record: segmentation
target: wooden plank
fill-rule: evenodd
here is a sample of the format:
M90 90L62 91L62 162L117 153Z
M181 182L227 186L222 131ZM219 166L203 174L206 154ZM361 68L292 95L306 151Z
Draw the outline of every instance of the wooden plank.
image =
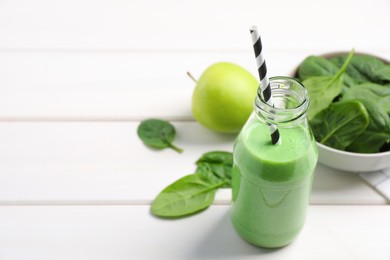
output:
M219 61L229 61L239 64L256 76L256 65L251 51L245 52L211 52L155 53L151 52L141 53L110 53L84 53L0 52L0 113L0 120L137 120L149 117L156 117L177 120L192 120L191 107L191 97L195 84L186 76L186 71L191 71L195 77L199 77L208 66ZM311 52L303 51L301 52L269 52L267 61L270 76L281 75L288 75ZM385 53L373 53L390 59L390 51Z
M269 250L257 248L246 243L235 233L228 216L228 206L214 206L198 215L178 220L163 220L152 217L147 206L48 206L35 207L23 206L2 207L0 209L0 256L2 260L28 259L33 260L66 259L79 260L92 259L96 260L103 259L247 259L320 259L389 259L388 241L390 240L390 206L310 206L307 221L302 232L292 244L278 250Z
M2 123L0 125L0 204L144 204L149 204L164 187L183 176L194 172L195 168L194 162L205 152L216 150L231 151L235 136L213 133L194 122L173 122L177 132L176 144L186 151L181 155L172 150L155 151L145 147L136 135L138 122L95 122L15 123ZM315 204L386 204L385 200L363 182L358 175L329 169L319 164L311 202ZM226 189L217 194L216 204L230 204L230 190Z
M241 65L256 75L256 67L252 53L248 51L233 53L226 52L176 53L69 53L0 53L0 68L3 72L0 76L0 120L131 120L149 117L155 117L185 120L191 120L191 98L195 83L186 75L186 71L191 71L195 77L199 77L208 66L219 61L230 61ZM272 53L270 57L270 75L279 75L288 74L297 63L305 57L305 53L292 54Z
M5 0L1 2L0 17L0 49L60 49L64 50L75 49L83 50L100 49L195 50L203 49L220 50L246 50L250 44L248 28L251 24L259 24L267 48L295 50L342 49L354 47L360 49L389 49L387 34L379 29L389 23L388 12L390 5L388 1L372 0L368 6L365 2L331 0L322 5L308 0L286 1L282 3L275 1L266 2L251 0L237 2L232 0L202 1L192 1L184 3L179 0L162 1L150 3L146 1L138 0L129 1L87 0L51 1Z

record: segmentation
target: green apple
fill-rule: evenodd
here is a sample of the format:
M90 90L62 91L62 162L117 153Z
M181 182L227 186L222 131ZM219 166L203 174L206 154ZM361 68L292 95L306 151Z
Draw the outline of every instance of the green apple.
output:
M199 79L193 93L192 100L192 113L196 120L205 127L217 132L230 133L238 133L245 123L253 110L253 106L258 86L258 82L253 75L243 68L235 64L226 62L220 62L212 65L205 70Z

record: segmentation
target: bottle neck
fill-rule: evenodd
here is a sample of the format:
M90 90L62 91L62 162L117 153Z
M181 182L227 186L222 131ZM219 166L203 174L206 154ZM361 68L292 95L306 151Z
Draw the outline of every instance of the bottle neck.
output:
M307 113L309 106L309 100L307 91L301 83L294 79L289 77L278 76L270 78L270 84L274 106L271 106L266 103L262 97L260 87L255 102L255 111L258 119L262 122L268 124L273 124L279 127L292 127L302 123L306 118Z

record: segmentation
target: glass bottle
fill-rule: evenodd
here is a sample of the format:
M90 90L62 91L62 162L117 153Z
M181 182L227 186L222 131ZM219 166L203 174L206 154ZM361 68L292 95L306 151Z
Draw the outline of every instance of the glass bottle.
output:
M240 133L235 143L233 153L234 161L232 181L232 204L230 214L233 225L241 237L250 243L260 247L277 248L289 244L297 235L303 227L310 196L313 177L318 155L316 144L306 116L309 105L309 100L307 91L301 83L292 78L279 76L270 79L274 107L270 106L257 96L255 103L255 109ZM277 126L282 141L280 145L272 145L268 124L273 124Z

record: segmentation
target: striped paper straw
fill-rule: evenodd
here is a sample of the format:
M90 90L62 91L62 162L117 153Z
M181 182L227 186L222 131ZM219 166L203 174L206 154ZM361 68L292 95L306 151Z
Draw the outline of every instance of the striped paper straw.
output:
M260 80L261 91L259 91L258 95L262 94L264 100L269 106L274 106L269 79L268 80L267 73L267 69L265 60L263 54L262 49L262 45L260 35L256 26L251 26L250 29L256 61ZM278 128L273 124L268 124L270 129L271 137L272 144L281 144L281 140Z

